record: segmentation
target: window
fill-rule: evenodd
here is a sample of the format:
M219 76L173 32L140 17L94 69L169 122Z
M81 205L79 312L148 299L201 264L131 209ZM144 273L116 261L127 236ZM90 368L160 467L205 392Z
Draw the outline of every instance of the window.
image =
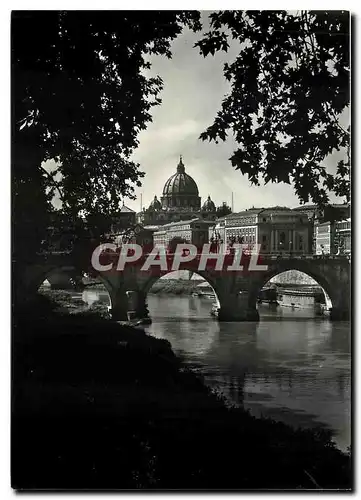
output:
M286 236L285 232L282 231L279 236L279 244L278 246L280 250L285 249Z
M262 241L264 244L267 240L267 235L262 235Z

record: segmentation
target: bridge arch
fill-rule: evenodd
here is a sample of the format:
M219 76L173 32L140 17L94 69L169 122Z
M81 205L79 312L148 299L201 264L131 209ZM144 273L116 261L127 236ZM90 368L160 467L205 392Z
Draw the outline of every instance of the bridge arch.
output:
M150 276L145 280L141 288L143 292L147 294L151 288L159 279L178 271L165 271ZM215 292L216 296L218 297L217 289L218 287L216 281L205 271L199 271L201 270L194 271L194 268L186 269L182 268L181 270L185 270L197 275L198 275L206 281L208 282Z
M287 271L298 271L313 279L323 290L326 304L328 303L331 308L335 307L339 300L339 292L336 288L332 276L322 272L322 268L301 260L295 261L280 261L270 265L268 271L264 272L252 280L249 292L249 301L250 307L255 307L261 289L273 278Z
M148 276L144 282L140 284L139 288L140 300L145 301L148 294L155 283L162 278L174 273L174 271L169 271L165 272L160 272L159 274ZM205 271L194 271L194 267L193 269L181 269L189 271L194 275L195 274L199 276L209 284L213 291L215 296L214 301L219 309L221 305L221 293L220 288L216 280Z
M25 300L34 293L36 293L43 282L55 273L59 274L63 274L66 276L75 275L80 272L75 265L44 265L42 266L31 266L24 281L24 296ZM95 275L98 277L105 288L109 296L111 309L113 307L114 297L114 288L110 280L104 273L99 272Z
M331 319L344 319L349 318L350 306L350 284L351 276L349 259L340 258L282 258L276 259L272 256L266 256L263 263L267 263L268 267L267 271L261 270L252 272L248 270L242 273L234 273L207 268L203 271L196 269L192 262L182 264L181 269L197 273L212 286L219 303L219 321L257 321L259 317L256 307L259 292L266 283L275 276L285 271L296 270L306 274L315 280L329 296L332 303ZM133 265L125 268L121 273L112 271L97 273L110 296L112 320L126 320L133 304L128 302L129 295L128 291L136 291L143 301L154 283L161 277L169 274L169 270L161 271L156 265L151 272L141 270L140 266ZM16 273L14 293L15 302L26 301L27 297L36 292L49 273L56 272L75 273L77 268L71 255L67 257L55 258L53 262L46 258L42 261L25 266Z

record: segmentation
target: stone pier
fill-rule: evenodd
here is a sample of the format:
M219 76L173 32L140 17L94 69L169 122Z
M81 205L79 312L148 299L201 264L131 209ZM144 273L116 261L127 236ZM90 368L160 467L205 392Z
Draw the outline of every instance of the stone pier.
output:
M226 300L222 300L220 306L218 317L219 321L259 321L259 314L255 306L252 306L249 301L249 295L245 290L244 292L236 294L229 295Z
M263 268L259 270L245 270L241 272L233 272L226 269L218 271L209 266L203 271L196 272L211 285L219 301L219 321L258 321L259 317L256 307L257 298L262 288L266 283L277 275L286 271L294 270L306 274L312 278L324 289L332 304L331 319L336 320L343 320L350 317L350 296L351 268L349 259L344 256L331 256L327 258L318 258L318 256L291 256L280 258L271 255L262 257ZM133 311L136 317L140 319L149 317L146 302L146 295L152 285L161 277L167 275L169 271L161 271L157 266L150 272L141 271L141 264L133 264L121 272L114 270L99 272L99 277L103 282L111 298L111 313L113 319L125 321L128 319L128 311ZM24 265L15 275L15 287L14 296L18 302L23 300L30 294L34 294L44 279L52 276L67 283L70 276L78 274L76 267L72 262L72 255L61 256L49 254L42 263L40 259L36 264ZM186 271L195 271L192 262L183 266ZM129 292L134 292L129 300Z

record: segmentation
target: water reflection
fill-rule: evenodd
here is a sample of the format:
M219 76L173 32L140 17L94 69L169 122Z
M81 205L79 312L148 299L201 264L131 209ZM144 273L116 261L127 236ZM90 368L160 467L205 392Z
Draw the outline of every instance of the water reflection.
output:
M149 296L148 303L153 322L149 329L150 333L170 341L175 351L184 355L190 364L198 366L211 386L218 388L230 399L237 404L243 403L254 415L264 415L284 421L293 425L310 427L322 425L333 430L337 444L344 450L350 443L350 335L348 323L332 323L324 319L312 317L313 310L273 310L267 306L260 306L261 321L257 323L252 322L234 323L219 323L210 318L210 301L198 298Z
M153 322L148 328L149 333L170 341L174 350L190 364L202 372L208 384L221 392L234 403L242 404L256 416L265 415L296 426L312 427L322 425L331 429L340 448L345 449L350 443L350 371L350 331L348 323L333 323L315 316L312 309L273 308L266 305L259 306L261 322L219 323L210 317L211 300L197 297L162 297L152 294L148 298L148 305ZM98 301L109 303L109 294L104 290L85 290L81 296L89 306Z

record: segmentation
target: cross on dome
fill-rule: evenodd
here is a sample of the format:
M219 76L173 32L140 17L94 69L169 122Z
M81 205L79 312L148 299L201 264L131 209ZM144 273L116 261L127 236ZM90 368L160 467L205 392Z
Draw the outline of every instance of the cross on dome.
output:
M180 155L180 160L177 167L177 173L185 173L185 167L182 160L182 155Z

